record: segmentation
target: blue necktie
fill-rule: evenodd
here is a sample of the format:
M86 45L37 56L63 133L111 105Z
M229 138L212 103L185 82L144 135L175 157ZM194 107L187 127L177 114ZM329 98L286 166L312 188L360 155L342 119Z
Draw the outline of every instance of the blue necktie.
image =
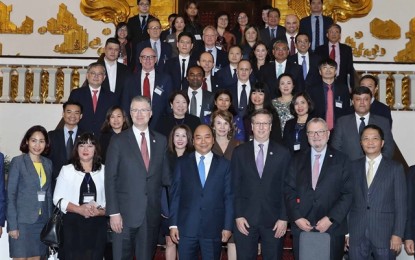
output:
M204 161L205 157L201 155L200 160L198 164L198 167L199 175L202 186L203 188L205 184L206 175L205 174L205 168Z
M303 60L302 62L303 78L306 79L307 75L307 67L306 58L305 56L301 56Z

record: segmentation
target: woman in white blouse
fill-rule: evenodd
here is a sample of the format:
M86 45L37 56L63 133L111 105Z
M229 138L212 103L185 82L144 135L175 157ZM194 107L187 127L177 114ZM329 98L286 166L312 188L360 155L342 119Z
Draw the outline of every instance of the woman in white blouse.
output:
M77 140L74 146L71 163L62 167L61 171L58 177L53 199L55 206L61 199L61 211L65 213L64 218L63 233L64 237L63 252L65 259L103 259L106 241L106 232L107 222L105 214L104 165L101 164L101 160L98 142L92 133L83 133Z

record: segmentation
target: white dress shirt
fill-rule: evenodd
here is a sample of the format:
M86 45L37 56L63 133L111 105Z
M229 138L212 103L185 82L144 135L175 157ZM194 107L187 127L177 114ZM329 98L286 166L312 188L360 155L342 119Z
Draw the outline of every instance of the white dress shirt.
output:
M111 92L115 92L116 85L117 69L117 63L116 61L111 64L110 62L109 62L104 58L105 65L107 74L108 76L109 84Z
M376 174L379 167L380 163L382 159L382 154L378 154L380 155L374 159L373 160L375 161L373 167L373 176L372 180L373 180ZM367 176L368 171L370 166L369 165L369 161L371 161L371 159L367 157L366 156L365 171Z
M356 112L355 114L356 123L357 127L357 131L359 132L359 127L361 123L361 119L360 121L361 116L359 116ZM368 113L362 117L366 118L364 119L365 125L366 126L368 125L369 121L369 119L370 113Z
M237 85L237 92L238 104L240 104L240 97L243 89L242 84L244 84L246 85L245 89L247 98L247 103L245 104L249 104L249 99L251 88L249 79L248 81L244 83L238 80Z

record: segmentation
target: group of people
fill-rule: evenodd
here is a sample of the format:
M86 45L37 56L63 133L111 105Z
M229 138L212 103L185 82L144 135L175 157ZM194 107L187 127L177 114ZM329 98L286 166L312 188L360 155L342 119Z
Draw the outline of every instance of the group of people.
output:
M283 243L288 227L292 231L294 257L299 260L302 232L317 232L330 234L330 259L342 259L346 243L350 259L395 259L404 240L407 253L414 254L415 214L413 208L415 177L413 167L406 178L402 165L391 159L395 149L390 108L374 99L378 89L378 79L372 75L365 75L356 82L351 49L340 42L341 27L322 14L322 0L310 0L311 15L300 20L294 15L287 15L285 26L279 25L280 13L277 8L263 7L263 25L258 27L249 23L249 15L240 11L235 29L228 30L229 15L224 12L217 13L214 25L201 26L198 21L198 4L194 0L187 3L183 14L169 16L170 28L162 32L160 21L149 14L150 0L138 0L139 15L117 25L115 37L107 39L102 57L96 62L89 65L84 85L71 91L68 101L63 104L62 120L57 129L48 132L39 124L28 129L20 144L22 154L13 158L9 167L6 197L3 180L0 175L0 226L4 226L6 216L11 258L20 259L39 259L46 254L48 248L39 241L40 232L57 204L64 215L63 245L59 250L60 259L126 259L152 259L160 234L166 239L166 259L220 259L222 244L227 243L228 259L256 259L259 249L264 259L282 259ZM112 253L105 254L109 232L111 237ZM4 163L0 153L0 167Z

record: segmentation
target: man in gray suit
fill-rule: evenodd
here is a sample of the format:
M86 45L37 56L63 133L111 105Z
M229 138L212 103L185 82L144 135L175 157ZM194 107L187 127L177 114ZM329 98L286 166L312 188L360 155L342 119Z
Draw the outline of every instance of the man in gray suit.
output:
M117 135L113 136L109 145L106 160L106 176L105 181L106 203L106 211L110 218L110 225L114 232L113 241L113 253L114 259L132 259L135 253L136 259L151 260L155 251L160 221L160 198L162 187L170 184L166 151L166 138L162 135L149 129L148 124L152 114L150 100L142 96L136 96L131 100L130 113L133 123L132 127Z
M351 170L354 174L354 181L353 200L351 210L349 216L349 253L350 259L364 260L369 259L372 253L375 260L382 259L388 260L396 258L396 254L400 252L402 244L402 239L404 235L407 215L407 192L405 175L403 167L400 163L394 161L382 155L381 151L384 144L384 137L383 130L379 127L375 125L368 125L362 130L361 137L361 144L366 156L351 163Z
M352 101L355 113L341 117L336 122L334 130L334 134L331 145L336 149L348 155L351 161L363 157L364 154L360 145L359 135L364 127L369 124L373 124L379 126L384 133L385 139L384 137L385 143L383 147L382 153L385 157L392 158L395 148L395 146L388 119L374 114L370 112L372 93L368 87L355 87L352 93Z

